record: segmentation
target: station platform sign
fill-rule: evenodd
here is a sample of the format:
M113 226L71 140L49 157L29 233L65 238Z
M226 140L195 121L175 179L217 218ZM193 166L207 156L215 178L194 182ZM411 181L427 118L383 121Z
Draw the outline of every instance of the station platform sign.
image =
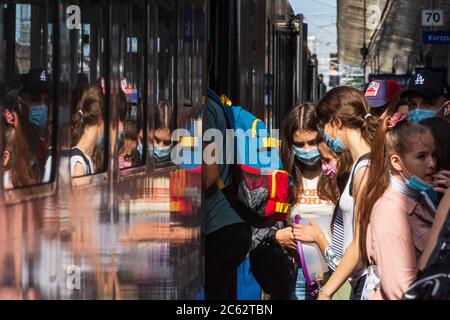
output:
M424 31L423 34L423 44L448 45L450 44L450 31Z

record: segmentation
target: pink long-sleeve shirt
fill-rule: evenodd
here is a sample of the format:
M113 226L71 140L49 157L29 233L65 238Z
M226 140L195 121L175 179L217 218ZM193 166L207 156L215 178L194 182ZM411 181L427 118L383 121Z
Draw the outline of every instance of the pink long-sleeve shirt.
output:
M415 279L418 269L418 260L424 249L429 237L434 218L434 214L424 201L415 201L390 187L375 204L373 210L367 234L367 251L370 262L377 266L377 270L380 281L380 287L369 296L369 300L400 299Z

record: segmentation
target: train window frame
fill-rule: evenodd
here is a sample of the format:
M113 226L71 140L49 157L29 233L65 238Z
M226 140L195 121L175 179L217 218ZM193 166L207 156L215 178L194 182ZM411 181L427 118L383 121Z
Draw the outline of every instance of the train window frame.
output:
M47 24L47 40L51 46L51 63L44 68L46 71L51 65L51 71L50 75L51 83L49 99L52 103L52 107L49 114L51 114L53 125L51 136L52 141L51 145L54 149L52 156L52 169L49 181L30 185L22 187L9 189L5 188L4 183L2 178L0 182L0 189L1 195L6 206L14 205L24 203L31 201L55 196L58 191L58 185L60 176L58 170L60 155L59 149L60 145L58 140L59 126L59 114L57 106L59 100L57 87L58 83L59 69L59 49L60 47L59 30L53 26L58 25L60 18L57 2L50 3L44 2L41 4L46 6L46 12L49 17ZM18 2L5 3L5 5L30 4L37 4L29 0L25 0ZM0 166L0 174L3 178L4 171ZM3 129L0 135L3 142ZM0 142L1 149L3 147L2 142Z
M104 29L105 35L104 33L105 42L102 38L100 53L103 48L101 63L104 70L104 76L103 78L105 87L104 96L104 108L103 112L104 118L104 167L104 171L90 175L88 175L77 177L72 177L70 165L70 156L69 154L68 169L70 182L69 183L71 192L87 189L107 183L112 169L108 160L111 154L111 133L110 135L111 111L112 108L111 97L112 88L111 83L111 59L110 38L111 32L110 23L111 17L109 11L109 6L102 2L102 22L105 26Z

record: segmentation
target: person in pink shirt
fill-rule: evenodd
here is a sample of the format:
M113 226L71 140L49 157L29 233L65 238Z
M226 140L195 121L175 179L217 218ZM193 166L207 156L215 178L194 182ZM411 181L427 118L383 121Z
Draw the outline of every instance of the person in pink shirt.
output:
M418 262L428 242L436 210L429 195L435 192L433 184L433 176L436 172L435 143L432 133L428 128L407 121L407 116L396 112L393 116L385 118L377 133L372 150L371 156L372 160L368 175L368 181L363 192L366 196L358 205L360 210L360 221L358 229L360 245L360 256L364 264L370 268L363 293L363 299L388 299L397 300L401 298L410 285L414 282L418 269Z

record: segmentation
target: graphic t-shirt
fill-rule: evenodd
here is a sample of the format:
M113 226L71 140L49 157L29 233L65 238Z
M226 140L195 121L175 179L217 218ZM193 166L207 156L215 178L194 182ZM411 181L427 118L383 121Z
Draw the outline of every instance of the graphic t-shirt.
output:
M334 209L334 205L332 201L323 200L318 197L317 185L319 180L318 177L314 179L309 179L303 178L303 191L300 193L297 204L291 212L291 218L293 222L296 215L300 215L300 224L309 224L309 222L313 221L317 223L325 234L330 242L331 236L331 232L330 227ZM311 279L314 279L315 275L328 271L328 268L322 253L316 244L302 244L309 275Z

